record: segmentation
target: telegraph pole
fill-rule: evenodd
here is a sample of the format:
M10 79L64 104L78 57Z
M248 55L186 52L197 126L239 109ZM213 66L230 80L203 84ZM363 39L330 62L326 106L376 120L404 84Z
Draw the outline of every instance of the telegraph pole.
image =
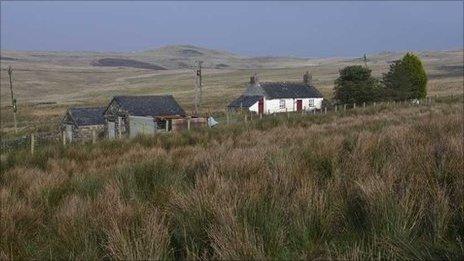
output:
M368 67L367 64L367 56L368 55L364 54L363 59L366 69Z
M202 98L202 65L203 61L197 61L198 67L196 71L196 85L195 104L195 113L197 116L200 110Z
M9 80L10 86L11 98L13 115L14 123L15 133L17 133L17 121L16 117L17 107L16 100L14 97L12 82L12 76L13 70L11 66L9 66L8 69Z

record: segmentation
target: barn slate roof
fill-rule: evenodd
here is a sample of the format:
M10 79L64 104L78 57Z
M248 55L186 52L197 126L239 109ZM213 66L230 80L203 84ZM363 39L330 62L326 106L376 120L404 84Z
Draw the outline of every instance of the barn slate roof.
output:
M260 82L259 85L265 93L266 98L270 99L289 98L323 98L322 94L313 86L305 83L291 82Z
M242 95L236 99L229 104L228 107L238 107L248 108L255 104L255 103L259 101L259 100L262 96L257 95L251 96Z
M104 107L73 107L68 110L68 112L75 123L77 126L100 125L106 124L105 123L105 119L103 114L106 108Z
M134 116L158 116L181 115L185 115L185 112L173 97L172 95L152 95L150 96L116 96L112 99L118 103L123 110L127 111L129 115Z

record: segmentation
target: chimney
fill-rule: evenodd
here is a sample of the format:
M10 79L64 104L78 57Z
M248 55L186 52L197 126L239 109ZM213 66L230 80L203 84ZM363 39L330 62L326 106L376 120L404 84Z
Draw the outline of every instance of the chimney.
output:
M303 76L303 82L308 85L311 85L312 83L312 74L307 71L306 72Z
M258 83L259 81L257 74L254 74L254 75L250 77L250 84L251 84L253 85Z

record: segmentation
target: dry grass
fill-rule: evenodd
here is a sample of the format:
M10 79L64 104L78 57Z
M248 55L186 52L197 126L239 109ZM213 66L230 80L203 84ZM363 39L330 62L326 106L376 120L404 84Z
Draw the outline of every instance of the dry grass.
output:
M31 157L27 151L17 151L3 159L0 180L0 257L16 259L44 258L69 259L97 259L104 258L127 259L315 259L462 259L464 255L464 180L462 98L440 100L431 106L389 108L380 106L324 116L271 117L251 123L248 127L237 125L155 137L140 137L130 141L103 142L99 144L73 145L67 148L52 146L40 149Z

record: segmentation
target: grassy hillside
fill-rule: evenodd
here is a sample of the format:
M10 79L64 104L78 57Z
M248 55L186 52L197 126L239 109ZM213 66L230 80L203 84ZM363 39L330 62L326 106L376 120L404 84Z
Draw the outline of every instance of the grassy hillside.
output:
M0 103L1 109L0 120L3 134L11 134L13 125L11 112L7 107L10 103L8 77L6 69L9 64L14 68L14 86L19 105L18 117L20 121L19 125L24 133L38 128L43 129L56 125L60 117L69 106L86 106L107 104L113 95L147 94L172 94L188 112L193 109L194 87L194 71L190 69L175 69L174 61L193 62L201 52L201 59L228 65L219 69L211 68L204 69L204 94L203 111L223 111L228 103L242 93L249 78L254 73L258 73L263 81L301 81L303 73L307 70L312 72L315 85L322 92L326 99L331 99L334 81L338 75L338 71L345 66L364 63L356 58L344 58L306 59L265 57L257 58L242 57L238 55L191 46L171 46L157 50L124 54L118 53L66 53L44 52L11 52L2 51L2 56L11 60L2 60L1 67ZM429 78L428 91L429 96L442 96L462 94L463 78L463 51L453 51L419 52ZM169 69L160 71L125 67L107 67L91 66L92 61L109 57L144 62L165 67ZM368 65L373 71L374 76L379 77L388 69L389 62L400 57L402 53L385 53L368 56ZM173 64L161 62L172 60ZM236 65L231 61L240 61Z
M71 258L87 259L114 258L120 259L175 258L200 259L274 258L283 259L464 259L464 221L463 98L439 99L431 106L382 106L321 115L271 117L245 125L234 125L175 134L85 145L76 144L68 147L54 146L39 149L33 157L25 151L3 156L0 174L0 258L28 259Z

